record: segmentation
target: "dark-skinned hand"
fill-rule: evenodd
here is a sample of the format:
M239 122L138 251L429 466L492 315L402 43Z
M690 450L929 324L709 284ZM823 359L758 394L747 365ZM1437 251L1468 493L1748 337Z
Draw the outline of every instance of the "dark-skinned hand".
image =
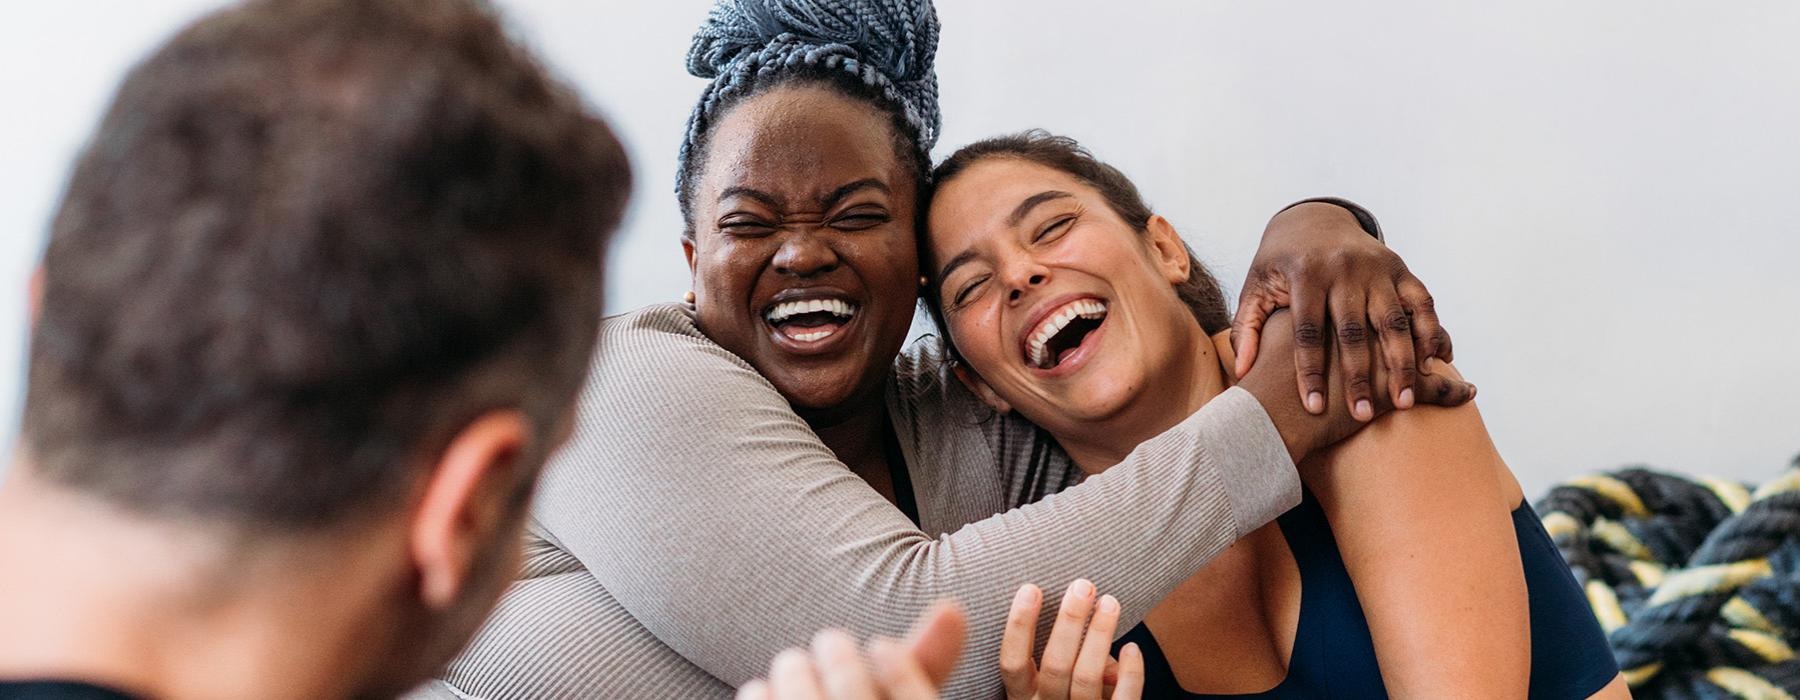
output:
M1363 230L1350 211L1333 204L1311 201L1280 212L1270 222L1246 278L1232 330L1232 343L1236 356L1235 373L1243 378L1261 355L1268 354L1269 318L1278 308L1292 309L1293 364L1297 377L1297 391L1307 412L1321 414L1329 396L1339 396L1358 421L1374 418L1374 366L1386 364L1386 393L1397 408L1410 408L1417 400L1438 403L1427 395L1410 394L1425 358L1452 361L1452 342L1437 317L1430 293L1393 251ZM1327 345L1335 341L1345 349L1337 355L1337 372L1327 372Z
M1343 365L1326 363L1330 370L1326 411L1320 415L1311 414L1302 404L1295 375L1284 358L1296 350L1293 336L1294 314L1279 309L1264 322L1262 357L1237 383L1258 399L1281 435L1295 463L1350 436L1367 423L1351 415L1345 388L1351 384L1342 377ZM1461 405L1475 397L1475 386L1448 373L1412 372L1410 384L1404 385L1422 402L1445 406ZM1367 395L1371 415L1379 415L1394 408L1391 376L1380 361L1372 369L1374 390ZM1334 339L1325 342L1325 354L1342 354L1339 343ZM1367 354L1375 341L1364 336L1361 349Z

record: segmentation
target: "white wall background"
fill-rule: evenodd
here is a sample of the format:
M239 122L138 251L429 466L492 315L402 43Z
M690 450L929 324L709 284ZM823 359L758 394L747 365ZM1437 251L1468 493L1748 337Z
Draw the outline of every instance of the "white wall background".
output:
M1128 172L1235 289L1265 221L1282 203L1325 192L1360 200L1382 217L1392 243L1433 290L1502 452L1533 495L1563 476L1633 462L1761 481L1800 451L1800 210L1800 5L1787 0L1450 3L1426 2L939 0L944 30L939 59L946 129L937 156L979 137L1038 125L1077 137ZM0 434L9 444L16 423L27 280L71 160L125 71L137 58L217 0L65 1L11 5L0 36L0 364ZM709 6L706 0L599 3L578 0L503 0L520 33L609 115L629 143L641 179L609 272L610 310L675 299L688 287L676 240L680 225L670 190L680 127L702 83L682 71L688 37Z

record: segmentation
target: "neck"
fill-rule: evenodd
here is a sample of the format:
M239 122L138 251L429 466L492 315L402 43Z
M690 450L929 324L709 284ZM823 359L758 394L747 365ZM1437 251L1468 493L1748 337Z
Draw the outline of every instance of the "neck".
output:
M248 541L246 535L123 512L105 501L35 478L30 465L17 459L0 485L0 591L0 676L86 681L150 697L341 697L353 694L380 655L367 652L393 646L387 594L401 583L377 566L359 566L372 551L398 545L388 533L366 533L360 538L331 537L330 542Z
M1229 344L1220 337L1209 338L1194 324L1190 352L1178 354L1159 376L1152 378L1156 388L1145 387L1127 407L1111 418L1079 425L1055 437L1084 473L1094 475L1121 462L1140 444L1159 435L1187 418L1231 385L1227 368ZM1160 387L1177 387L1165 391Z
M885 434L889 427L885 400L878 394L872 397L863 397L825 410L803 410L797 411L824 443L841 461L867 480L876 471L885 481L887 464Z

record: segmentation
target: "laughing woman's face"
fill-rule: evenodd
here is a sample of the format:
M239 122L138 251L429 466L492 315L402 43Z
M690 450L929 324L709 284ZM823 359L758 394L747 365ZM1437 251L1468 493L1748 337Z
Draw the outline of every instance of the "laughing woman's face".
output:
M713 129L703 169L692 202L694 239L683 243L693 276L699 327L714 341L749 362L800 410L827 411L878 398L888 369L908 333L917 292L918 265L915 244L916 182L896 152L890 119L874 107L820 87L796 86L775 89L733 107Z
M1064 172L1022 159L995 156L973 164L938 187L929 211L929 242L938 292L951 338L968 364L962 375L976 393L996 408L1016 410L1058 436L1119 419L1147 399L1158 400L1179 384L1177 371L1205 337L1173 287L1189 275L1187 250L1168 223L1156 217L1142 229L1121 219L1098 191Z

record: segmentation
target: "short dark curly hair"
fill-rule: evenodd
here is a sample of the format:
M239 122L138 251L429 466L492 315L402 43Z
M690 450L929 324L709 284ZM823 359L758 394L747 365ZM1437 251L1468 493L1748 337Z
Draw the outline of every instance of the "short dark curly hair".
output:
M421 463L485 410L516 407L531 416L545 445L580 385L598 328L604 246L621 215L630 184L626 156L611 131L510 39L486 4L472 0L284 0L247 3L217 12L186 28L130 73L73 171L44 258L42 308L33 336L21 439L36 474L132 510L287 529L339 521L354 508L398 508Z

